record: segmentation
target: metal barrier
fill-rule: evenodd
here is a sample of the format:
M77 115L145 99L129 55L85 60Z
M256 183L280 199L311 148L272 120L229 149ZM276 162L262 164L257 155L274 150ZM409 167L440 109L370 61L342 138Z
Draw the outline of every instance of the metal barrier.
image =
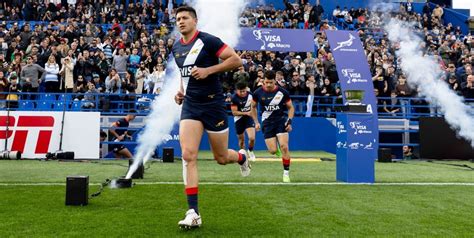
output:
M97 94L31 93L14 93L18 100L0 100L0 110L6 110L7 104L11 110L36 111L100 111L103 118L101 130L108 131L112 122L119 119L125 114L129 113L133 109L138 116L145 116L149 114L152 101L158 95L148 94L109 94L105 93ZM403 100L403 103L393 105L392 108L400 108L399 112L395 113L383 112L383 105L378 105L379 130L381 134L394 134L396 138L400 138L401 143L389 143L381 142L380 147L400 147L404 145L408 145L416 147L420 145L412 140L411 134L418 133L418 117L425 117L442 116L439 110L435 107L431 106L422 98L398 98L398 100ZM341 113L342 103L342 99L337 97L315 96L313 100L311 117L318 117L335 118L338 113ZM307 108L308 96L291 96L295 107L295 116L302 117L306 116ZM135 145L138 143L134 141L120 142L102 141L103 152L108 153L107 147L112 144ZM127 129L134 131L136 135L142 129L140 120ZM392 98L380 97L377 102L391 102ZM470 99L466 103L474 103L474 100ZM228 103L229 115L231 115L230 106ZM7 93L3 92L2 94L6 97ZM86 97L93 100L85 100Z

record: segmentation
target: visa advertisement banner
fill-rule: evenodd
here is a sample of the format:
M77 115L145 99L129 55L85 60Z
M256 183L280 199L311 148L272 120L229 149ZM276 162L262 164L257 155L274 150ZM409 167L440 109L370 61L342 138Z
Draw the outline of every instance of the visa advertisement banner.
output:
M373 115L360 113L345 113L337 115L336 128L337 132L336 137L337 142L336 143L336 178L338 181L358 183L373 183L375 180L375 172L374 168L376 151L378 136L373 129L374 120L378 120Z
M367 113L372 114L377 119L377 101L374 92L372 77L363 46L357 33L352 31L325 31L326 34L331 47L331 51L334 57L335 61L343 97L343 104L352 103L356 101L367 106ZM373 121L373 125L366 125L368 130L374 133L377 142L373 145L374 150L373 159L377 159L378 143L378 120L371 120ZM347 98L349 92L358 92L353 94L358 96L357 100L351 98ZM357 125L353 123L353 125L357 127Z
M235 49L240 50L265 51L294 52L314 52L314 33L312 30L294 29L261 28L241 28L241 36L239 42L235 48Z

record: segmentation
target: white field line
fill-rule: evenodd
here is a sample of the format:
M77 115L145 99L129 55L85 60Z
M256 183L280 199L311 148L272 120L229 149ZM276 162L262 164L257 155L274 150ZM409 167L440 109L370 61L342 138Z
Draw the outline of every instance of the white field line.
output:
M331 182L296 182L292 183L274 182L201 182L200 185L222 185L245 186L474 186L474 181L473 183L467 182L397 182L389 183L391 182L383 183L353 183ZM0 183L0 186L65 186L65 183ZM136 185L182 185L182 182L135 182ZM88 185L100 185L100 183L91 183Z

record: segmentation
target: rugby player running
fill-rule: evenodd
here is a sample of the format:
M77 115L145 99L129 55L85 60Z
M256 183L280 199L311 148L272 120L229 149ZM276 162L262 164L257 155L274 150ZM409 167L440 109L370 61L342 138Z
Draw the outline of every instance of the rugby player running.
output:
M179 126L179 133L183 164L183 178L187 197L188 207L185 218L177 223L182 228L188 229L201 226L202 222L198 207L198 178L197 159L199 147L204 130L208 133L209 141L214 158L221 165L239 163L242 176L249 176L250 168L245 150L235 151L228 148L228 118L225 107L225 101L222 86L216 74L235 69L242 65L241 59L232 48L228 46L215 36L197 30L197 15L194 8L187 6L177 8L176 15L177 28L183 37L173 45L172 52L181 73L180 89L175 96L176 104L182 104L181 120Z

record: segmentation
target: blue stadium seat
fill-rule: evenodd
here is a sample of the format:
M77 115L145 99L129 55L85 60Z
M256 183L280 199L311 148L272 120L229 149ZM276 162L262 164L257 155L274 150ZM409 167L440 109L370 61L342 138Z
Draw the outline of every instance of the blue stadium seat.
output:
M51 106L52 106L50 101L39 101L41 102L37 102L37 104L36 109L43 110L51 110Z
M72 105L71 106L71 110L74 111L80 111L81 109L81 102L79 101L73 101Z
M67 94L60 94L58 100L58 101L62 101L66 100L66 102L72 101L71 100L72 96L73 95L69 94L65 93Z
M20 101L19 106L20 109L23 110L30 110L34 108L34 104L30 101Z
M55 95L47 93L45 94L43 94L40 96L41 100L51 101L55 101L56 99Z
M65 108L64 109L64 105L65 105L63 101L58 101L54 103L53 104L53 110L56 111L63 111L61 110L66 109L67 111L68 107L67 104Z

